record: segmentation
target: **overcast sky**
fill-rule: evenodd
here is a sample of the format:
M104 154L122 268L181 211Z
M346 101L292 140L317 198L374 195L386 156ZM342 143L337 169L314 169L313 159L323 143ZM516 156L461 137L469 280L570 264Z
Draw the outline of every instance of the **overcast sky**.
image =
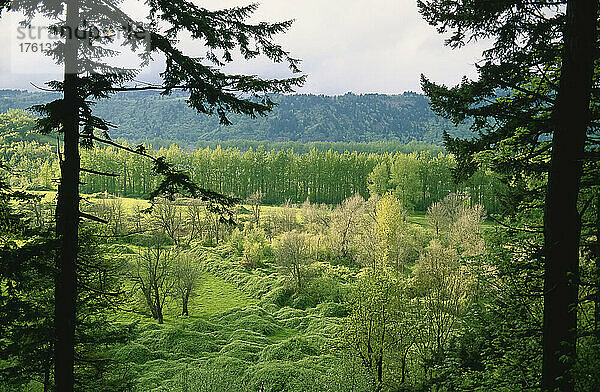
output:
M443 45L444 38L424 22L418 13L415 0L259 0L261 6L253 19L272 21L295 19L295 23L287 34L279 36L277 41L303 61L301 68L308 77L307 84L298 92L334 95L348 93L401 93L407 91L420 91L419 76L422 72L433 80L454 85L465 75L474 76L474 63L480 58L481 45L472 45L459 50L453 50ZM58 69L39 54L21 55L13 21L4 17L0 29L0 40L9 46L0 57L0 88L31 88L30 82L41 85L44 81L59 77ZM227 71L256 74L266 77L279 77L290 76L285 66L272 64L263 60L238 62L227 67ZM235 0L196 0L197 4L212 9L235 5L245 5L249 2ZM140 79L153 80L160 67L159 62L140 75ZM194 46L183 40L182 47L193 51Z

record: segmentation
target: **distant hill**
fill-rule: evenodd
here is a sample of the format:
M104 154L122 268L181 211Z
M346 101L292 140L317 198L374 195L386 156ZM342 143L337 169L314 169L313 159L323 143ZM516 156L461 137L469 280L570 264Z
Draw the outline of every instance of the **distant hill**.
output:
M268 116L254 119L240 115L231 115L232 126L220 125L216 116L200 115L186 105L184 94L178 92L168 96L162 96L155 92L120 93L110 99L98 102L95 107L95 114L119 126L110 132L113 138L121 137L132 142L160 140L173 141L194 146L198 141L253 140L267 140L273 142L295 141L300 142L326 141L331 142L362 142L392 140L406 143L413 141L441 144L443 130L463 136L470 134L466 127L455 128L450 122L434 114L430 109L428 100L425 96L410 92L399 95L388 95L372 94L362 95L348 94L340 96L305 95L277 95L272 99L279 104ZM25 109L33 105L54 99L55 94L44 92L30 92L18 90L0 90L0 113L12 108Z

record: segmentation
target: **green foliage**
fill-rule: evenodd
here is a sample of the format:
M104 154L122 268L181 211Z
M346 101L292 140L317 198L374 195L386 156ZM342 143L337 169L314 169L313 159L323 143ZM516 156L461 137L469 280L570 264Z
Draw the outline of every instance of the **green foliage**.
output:
M381 390L386 385L402 384L405 380L405 361L401 364L395 363L397 358L406 358L406 354L413 343L410 311L406 311L410 304L400 283L392 274L384 270L368 270L359 277L356 285L352 291L349 303L350 309L349 317L345 321L342 342L359 359L370 375L375 390ZM394 380L395 372L400 367L402 373L399 380Z
M254 268L261 265L265 258L272 256L272 250L266 238L264 230L260 228L253 228L244 235L243 245L242 260L243 265L250 268Z
M368 183L369 195L377 195L381 196L387 191L390 177L387 162L381 162L376 165L373 170L369 175L367 179Z
M51 144L57 142L52 137L41 135L37 132L37 125L34 117L28 111L17 109L9 109L5 111L0 111L0 142L5 146L14 143L26 141L30 142L34 141L40 144Z
M0 347L0 382L10 390L21 390L29 385L43 386L53 388L52 372L54 365L53 343L54 321L54 284L56 244L51 227L24 213L26 203L41 198L26 193L10 191L0 176L0 237L2 244L0 248L0 312L2 316ZM77 322L75 326L77 346L76 350L75 375L79 391L109 391L117 385L127 389L130 385L130 379L121 364L110 355L109 349L129 338L128 327L109 324L109 312L122 303L121 285L124 271L123 266L108 247L103 248L95 238L96 232L88 229L83 231L80 241L82 249L78 257L78 282L81 287L78 294Z
M374 152L364 153L317 148L301 153L293 149L278 150L252 149L244 151L237 148L209 147L191 152L174 145L164 148L154 149L148 145L144 147L145 153L155 158L164 157L170 163L189 169L191 178L199 187L187 185L170 189L202 197L211 196L199 190L211 190L245 199L260 192L264 204L296 203L335 204L358 192L366 199L376 168L378 188L371 190L380 195L391 189L401 200L405 208L425 211L431 203L438 201L451 192L460 191L483 203L488 211L496 211L499 207L498 195L502 188L494 174L483 170L464 183L453 184L451 169L455 166L454 157L440 153L436 156L430 151L406 154L399 152L388 153ZM83 184L81 190L85 193L107 193L124 196L147 197L164 182L156 172L156 167L143 156L132 154L118 148L110 147L86 149L82 153L82 165L107 173L113 173L119 176L101 176L89 173L82 173ZM58 164L53 147L35 142L15 142L0 149L0 156L22 175L9 178L16 186L34 189L55 187L52 181L58 174ZM182 174L167 170L167 174L179 178ZM119 144L126 148L133 147L121 140ZM261 222L265 226L271 222Z
M400 95L357 95L351 94L335 97L308 95L275 95L270 98L279 104L268 117L248 118L241 115L230 115L231 126L222 126L217 118L197 116L186 104L187 94L174 92L169 96L162 96L152 92L119 93L108 100L98 102L94 111L102 118L108 118L119 127L110 132L113 138L123 138L134 143L158 141L169 144L173 141L183 145L196 147L199 141L228 140L234 139L290 141L332 141L357 142L391 140L407 143L414 140L435 144L441 143L443 131L455 132L451 123L438 117L430 110L428 100L422 95L411 93ZM12 108L25 109L33 105L51 100L53 95L39 92L29 93L25 91L3 90L0 94L0 113ZM470 134L464 126L458 133L463 136ZM295 143L288 147L296 147Z
M475 286L471 285L470 293L472 297L461 312L460 322L443 353L443 359L438 368L439 372L429 381L429 385L439 383L452 390L463 391L471 390L486 391L490 389L504 391L539 391L539 377L541 369L541 341L542 297L529 294L542 288L540 261L534 257L540 251L532 241L521 242L524 238L532 239L532 234L522 233L518 242L509 231L497 231L488 242L487 256L473 261L470 265ZM517 253L512 252L517 246L521 247Z

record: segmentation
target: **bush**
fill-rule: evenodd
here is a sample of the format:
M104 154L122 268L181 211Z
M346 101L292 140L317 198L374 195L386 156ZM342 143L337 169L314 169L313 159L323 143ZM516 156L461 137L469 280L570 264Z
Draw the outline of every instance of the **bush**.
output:
M263 301L272 303L280 307L286 306L290 304L291 296L292 296L291 292L282 286L278 286L270 291L263 297Z
M246 373L247 377L246 382L249 390L255 391L274 392L289 391L287 392L321 391L328 390L324 385L318 385L319 377L319 373L312 369L308 369L298 366L296 362L279 361L274 362L262 362L248 369Z
M112 358L117 361L127 362L131 362L137 364L142 364L150 360L159 359L154 351L153 353L148 347L134 342L115 349L112 354Z
M244 251L244 241L245 237L243 233L240 229L236 228L237 229L234 229L229 239L229 243L232 249L237 256L242 256Z
M260 354L260 361L285 360L297 361L307 356L315 356L320 354L320 347L305 337L293 337L280 343L266 347Z
M264 230L260 228L253 228L255 229L248 230L244 232L245 236L243 243L243 256L242 265L248 268L255 268L261 265L264 259L272 255L272 251L268 243Z
M319 315L326 317L344 317L348 315L348 311L345 305L337 303L328 302L324 302L316 306L316 310Z

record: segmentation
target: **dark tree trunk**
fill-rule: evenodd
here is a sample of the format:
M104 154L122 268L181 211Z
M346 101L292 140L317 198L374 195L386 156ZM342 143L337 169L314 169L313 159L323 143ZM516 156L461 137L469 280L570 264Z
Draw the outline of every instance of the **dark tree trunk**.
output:
M401 382L402 384L405 382L406 378L406 364L408 352L408 349L406 349L403 354L401 362Z
M45 392L49 392L51 389L51 383L50 379L51 375L52 359L53 346L51 341L50 343L46 354L46 359L44 365L44 374L43 391Z
M596 274L600 277L600 192L596 196L596 216L595 229L596 241L594 253L596 270ZM594 316L594 331L596 338L600 340L600 287L597 287L594 302L595 307Z
M596 25L598 2L587 0L569 0L567 6L567 20L564 36L564 48L558 97L554 113L555 124L552 155L545 205L545 259L542 385L544 391L574 391L574 384L570 370L576 354L576 344L580 224L577 204L582 168L581 162L590 114L589 110L596 31Z
M159 324L163 324L164 320L162 310L161 308L157 308L157 323Z
M182 299L183 304L182 309L182 316L189 316L188 306L189 298L189 294L185 294Z
M383 355L381 352L376 361L377 373L377 391L379 391L383 389L383 385L382 381L383 377Z
M79 146L79 120L77 86L77 63L78 41L75 35L75 29L79 23L79 0L67 1L66 25L71 28L71 34L67 31L64 59L64 118L63 122L64 142L64 159L61 165L61 179L58 193L56 230L60 245L60 251L57 257L57 271L55 293L55 380L56 390L62 392L72 392L74 387L74 355L76 299L77 291L76 262L78 251L79 191L79 171L80 167Z
M155 317L157 320L158 324L163 324L164 319L163 316L163 312L160 293L158 289L158 283L156 283L155 286L154 290L155 312Z

